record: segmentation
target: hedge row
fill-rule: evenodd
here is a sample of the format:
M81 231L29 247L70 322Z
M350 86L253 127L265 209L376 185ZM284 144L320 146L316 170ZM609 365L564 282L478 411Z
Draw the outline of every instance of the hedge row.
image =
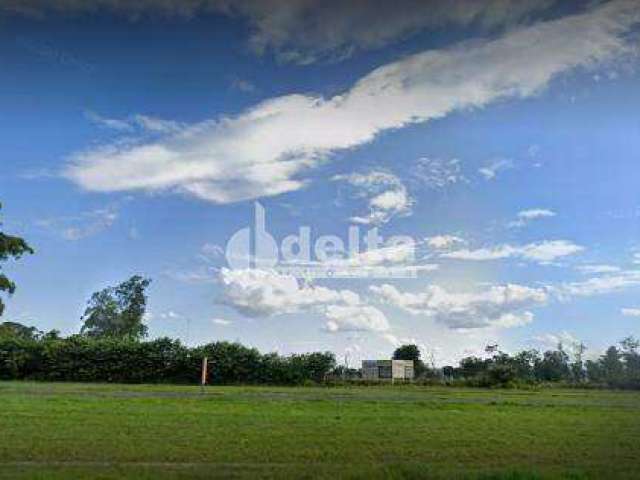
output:
M0 338L0 379L8 380L21 379L56 381L137 383L199 383L202 360L205 355L209 360L209 384L271 384L296 385L308 382L321 382L335 367L335 357L331 352L294 355L286 357L275 354L262 354L256 349L246 347L238 343L217 342L193 348L186 347L178 341L166 338L145 342L122 339L94 339L81 336L74 336L64 339L31 340L16 338Z

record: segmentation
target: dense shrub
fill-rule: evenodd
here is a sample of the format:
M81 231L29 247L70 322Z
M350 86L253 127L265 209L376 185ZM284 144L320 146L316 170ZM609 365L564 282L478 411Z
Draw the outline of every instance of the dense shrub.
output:
M251 384L302 385L320 383L340 385L348 382L365 385L371 382L362 379L359 370L336 366L334 354L328 352L281 356L275 353L262 354L257 349L230 342L216 342L192 348L186 347L176 340L165 338L142 342L129 336L122 338L76 335L62 339L56 331L45 333L30 329L16 329L12 323L0 331L0 380L23 380L136 383L196 383L200 381L202 358L209 358L209 384ZM611 346L600 358L582 361L582 349L573 359L559 346L542 354L534 350L522 351L513 356L497 350L488 358L470 357L462 359L458 367L447 366L441 369L423 367L421 374L416 379L417 384L512 388L527 388L548 384L582 387L640 389L640 342L630 337L620 342L620 347Z
M0 337L0 379L28 379L56 381L139 383L194 383L199 382L202 360L205 355L209 360L209 382L217 384L245 383L252 384L266 383L273 384L302 384L309 381L320 382L335 366L334 356L330 353L315 353L285 357L274 354L262 355L258 350L246 347L238 343L218 342L194 348L188 348L178 341L164 338L146 342L141 342L131 339L116 339L112 338L96 339L84 336L73 336L68 338L43 338L25 339L10 337Z

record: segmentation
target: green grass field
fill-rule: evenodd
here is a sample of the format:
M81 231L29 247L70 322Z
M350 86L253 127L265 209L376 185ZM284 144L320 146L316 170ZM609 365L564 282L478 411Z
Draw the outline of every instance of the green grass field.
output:
M434 388L410 386L340 388L208 387L203 395L197 387L24 383L0 383L0 478L339 478L485 478L489 479L562 478L640 478L640 393L567 390L515 391Z

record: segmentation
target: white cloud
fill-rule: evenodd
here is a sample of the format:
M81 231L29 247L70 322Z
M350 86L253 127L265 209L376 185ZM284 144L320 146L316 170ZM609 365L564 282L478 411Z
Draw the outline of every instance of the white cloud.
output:
M352 254L345 258L328 259L322 262L311 262L310 265L317 267L323 267L334 272L333 276L342 277L357 276L361 275L365 276L370 272L380 271L380 276L391 272L395 275L405 276L413 276L421 272L431 272L439 269L439 265L432 263L416 263L416 244L407 237L407 241L365 250L361 252Z
M585 265L577 267L577 270L582 273L589 274L597 274L616 273L621 271L620 267L614 266L612 265L601 264L597 265Z
M636 252L635 254L634 252L632 263L636 265L640 265L640 252Z
M328 305L325 314L328 319L326 325L326 329L331 332L344 331L367 331L384 332L389 330L389 325L385 316L381 311L374 307L366 305Z
M467 293L452 293L437 285L428 286L425 291L417 293L402 292L392 285L385 284L380 286L371 286L370 290L379 296L381 300L415 315L421 315L434 320L455 329L467 329L491 327L506 328L527 324L533 320L533 314L524 309L544 304L549 300L545 289L536 289L524 286L511 284L500 286L493 286L481 292Z
M467 242L458 236L450 235L438 235L436 236L429 237L425 239L427 244L430 248L438 250L442 250L450 248L456 245L463 244Z
M556 215L556 213L550 210L546 209L529 209L527 210L523 210L518 213L518 218L528 220L543 218L552 217Z
M458 250L441 254L441 257L445 258L462 260L483 261L495 260L511 258L516 258L543 263L549 263L559 258L576 254L584 250L584 248L571 242L564 240L557 240L553 241L546 241L518 246L508 245L504 245L488 248L484 248L473 250L466 249Z
M309 169L328 159L335 152L356 147L371 141L381 132L446 116L451 112L483 107L498 100L527 97L540 92L555 77L576 67L589 67L630 52L625 33L640 20L640 11L633 0L616 0L596 7L588 12L511 31L500 38L489 41L466 42L455 47L416 54L378 68L362 78L344 93L328 98L297 94L288 95L265 101L237 116L200 122L158 140L116 143L73 154L65 171L66 176L86 189L94 191L149 190L179 190L212 202L224 203L279 194L303 188L308 182L304 177Z
M205 243L201 248L200 258L207 262L217 260L225 256L225 251L223 247L217 244Z
M213 323L213 324L221 326L227 326L233 323L229 320L224 319L220 318L215 318L210 321Z
M487 165L479 169L478 172L487 180L492 180L497 177L498 172L512 168L513 168L513 161L509 159L498 159L493 161Z
M554 217L557 214L551 210L538 208L536 209L531 209L520 211L517 216L517 220L509 223L509 227L522 227L526 225L530 222L537 219Z
M216 283L216 271L212 268L202 266L195 269L183 271L177 270L167 270L162 273L176 281L192 284L197 284Z
M571 297L586 297L617 292L622 291L626 289L640 286L640 270L630 270L626 271L622 271L608 275L593 277L583 281L564 283L558 286L552 288L553 293L561 299L565 299Z
M252 269L234 270L223 268L220 274L220 281L223 286L223 295L222 302L234 308L245 315L254 317L278 315L287 313L312 312L324 315L327 319L326 330L331 332L346 331L385 331L389 329L389 324L383 313L374 307L365 304L357 293L349 290L335 290L324 287L302 284L293 276L270 271Z
M231 88L245 93L252 93L257 90L256 86L251 82L247 80L238 78L233 78L231 81Z
M468 182L462 171L460 159L445 159L437 158L423 157L418 159L413 167L411 172L414 178L421 184L432 189L441 189L460 182Z
M386 265L398 265L412 263L415 259L415 245L412 243L404 243L396 245L392 245L375 249L365 250L346 259L336 262L340 265L352 267L374 267Z
M160 318L165 319L175 320L184 318L183 315L172 310L170 310L160 314Z
M575 353L576 349L581 343L581 341L570 333L566 331L554 334L555 333L548 333L536 336L532 339L544 349L556 349L560 345L562 345L563 350L570 354Z
M102 208L99 208L85 212L75 216L67 216L54 218L42 219L35 222L36 226L49 230L66 240L73 241L81 240L99 234L113 226L119 217L119 212L117 206L113 205Z
M140 114L131 116L125 119L116 119L104 117L92 111L85 111L85 116L93 123L104 128L125 132L131 132L138 131L138 133L145 132L149 133L168 134L179 132L185 126L181 123Z
M272 271L253 269L232 269L221 268L220 279L224 289L223 302L233 307L247 316L269 316L274 314L293 313L320 305L339 303L356 305L360 302L359 296L354 292L347 290L336 291L325 287L302 285L294 276L282 274Z
M385 246L367 249L360 252L350 254L342 258L332 258L319 262L315 261L301 264L317 267L323 267L334 272L334 276L348 276L352 274L356 276L360 273L364 274L367 270L380 271L382 275L391 271L398 275L408 275L438 270L439 265L432 263L416 263L416 253L418 246L410 237L391 237ZM283 265L288 266L285 262Z
M350 219L355 223L380 225L386 223L398 215L410 215L413 202L408 193L406 188L400 179L391 173L379 171L372 171L366 174L354 173L347 175L338 175L333 177L333 181L345 181L359 189L358 195L368 197L369 214L365 216L355 216Z
M107 118L100 115L92 111L84 111L85 117L93 123L101 127L109 129L124 131L128 131L132 130L132 125L128 121L124 120Z
M182 123L176 122L146 115L141 115L140 114L133 116L130 120L131 124L147 132L164 133L172 133L180 131L184 126Z
M640 317L640 308L622 308L621 311L622 315L632 317Z

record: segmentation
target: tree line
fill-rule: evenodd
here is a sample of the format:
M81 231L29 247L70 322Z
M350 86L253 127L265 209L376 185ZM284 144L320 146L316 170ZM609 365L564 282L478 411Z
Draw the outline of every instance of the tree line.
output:
M422 361L418 347L414 345L405 345L397 348L392 358L414 361L416 376L418 380L448 384L485 387L512 387L551 383L575 386L632 389L640 389L640 341L632 337L626 337L616 346L610 346L605 353L594 359L584 359L586 348L581 342L568 349L560 342L556 348L543 352L533 349L511 354L499 350L497 345L486 346L486 358L471 356L462 359L457 366L446 366L442 369L427 365Z
M146 290L151 283L150 279L135 275L116 286L103 289L91 295L83 315L80 333L63 338L58 331L42 332L36 328L15 322L0 323L0 379L24 379L74 381L195 383L199 377L203 357L208 357L212 367L209 372L209 382L221 384L240 383L286 384L290 385L362 378L360 370L336 365L335 357L330 351L287 356L274 353L262 354L257 349L230 342L216 342L196 347L184 346L180 341L167 338L144 341L149 331L143 321L147 303ZM574 345L570 355L561 344L549 351L526 350L513 354L500 351L497 345L487 346L485 358L471 356L461 360L458 365L441 368L425 364L417 345L403 345L396 349L392 358L414 361L416 380L420 382L488 387L530 385L549 382L585 386L640 389L640 340L628 337L596 359L584 360L585 347L581 344ZM35 252L24 239L0 232L0 263ZM0 271L0 292L14 293L16 285ZM5 308L0 298L0 316Z
M166 383L193 384L199 382L202 357L208 357L210 364L208 382L212 384L254 384L295 385L362 381L360 370L337 365L334 353L319 352L286 356L270 353L265 354L237 343L215 342L195 347L184 346L179 340L163 338L145 341L128 336L78 334L62 338L57 331L45 332L13 322L0 323L0 380L30 380L131 383ZM416 368L416 383L484 387L518 387L545 384L558 384L582 387L640 389L640 342L630 337L611 347L597 359L583 360L581 353L568 354L562 345L542 353L535 350L526 350L513 354L497 351L490 352L486 358L465 357L455 366L437 368L422 361L418 347L414 345L402 345L393 354L394 359L413 360Z

